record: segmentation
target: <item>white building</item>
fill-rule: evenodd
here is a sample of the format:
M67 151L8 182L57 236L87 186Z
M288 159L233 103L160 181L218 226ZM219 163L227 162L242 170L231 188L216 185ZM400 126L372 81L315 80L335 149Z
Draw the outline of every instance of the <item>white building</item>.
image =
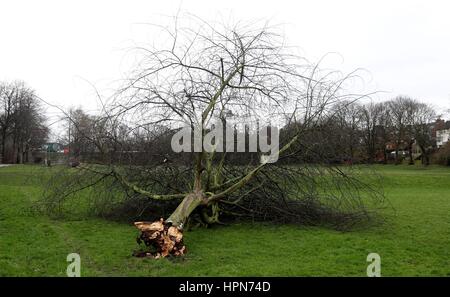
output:
M436 133L436 144L438 148L446 144L450 139L450 129L445 129L441 130L437 130Z

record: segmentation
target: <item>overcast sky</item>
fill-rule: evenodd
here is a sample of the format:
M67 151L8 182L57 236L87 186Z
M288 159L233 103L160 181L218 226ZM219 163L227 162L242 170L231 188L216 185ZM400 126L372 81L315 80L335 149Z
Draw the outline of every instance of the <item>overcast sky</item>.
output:
M239 20L269 19L272 24L283 24L285 34L289 44L299 46L307 59L314 61L329 52L340 53L330 58L333 67L347 72L360 67L366 69L364 78L367 91L386 91L377 95L377 100L387 100L401 93L433 104L441 110L450 108L450 5L443 1L295 1L272 0L268 1L231 0L223 1L200 0L168 1L131 0L115 1L82 1L78 0L52 1L42 0L36 1L2 0L0 6L0 80L24 80L37 91L38 95L50 102L62 106L81 105L90 110L94 110L99 106L90 83L106 94L109 88L129 70L123 62L128 50L135 43L150 41L154 36L145 33L148 27L141 23L157 23L162 15L175 15L179 9L196 15L206 20L234 19Z

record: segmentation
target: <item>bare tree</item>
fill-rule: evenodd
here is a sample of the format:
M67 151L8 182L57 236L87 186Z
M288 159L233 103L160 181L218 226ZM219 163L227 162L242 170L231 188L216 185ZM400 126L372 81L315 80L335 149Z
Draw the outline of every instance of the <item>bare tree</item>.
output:
M353 162L356 154L360 146L361 132L361 123L362 117L361 112L362 108L360 104L356 102L350 101L343 101L338 103L335 107L336 111L333 117L334 124L335 128L335 133L340 136L340 144L345 146L343 150L347 160Z
M423 165L430 165L430 155L433 149L433 142L430 124L436 119L436 113L434 109L426 104L415 101L412 108L412 131L414 139L416 143L419 147L421 151L421 157Z
M8 84L0 84L0 101L2 110L0 116L1 140L2 147L1 150L2 162L4 163L5 159L6 147L6 142L7 138L12 131L11 126L12 128L13 116L17 89Z
M176 154L167 147L165 157L158 163L145 163L150 157L138 164L132 160L140 151L131 152L127 158L110 158L102 166L85 164L79 168L84 174L75 176L85 181L73 183L64 178L59 186L51 187L58 193L52 196L58 201L76 191L74 185L85 187L106 183L108 190L121 188L127 195L145 197L147 202L141 213L162 204L175 205L167 219L152 223L140 222L134 223L142 232L140 239L157 250L138 254L160 256L184 254L181 231L185 225L196 221L207 225L222 222L226 217L312 224L332 223L338 225L353 224L360 218L369 216L361 198L364 191L374 198L380 198L379 193L359 179L352 177L346 169L331 166L326 151L315 137L332 113L331 106L342 100L354 101L362 96L343 94L342 87L349 77L335 72L325 72L294 54L291 48L285 46L281 37L268 27L254 29L250 26L237 25L231 28L194 19L199 29L177 26L173 29L164 29L171 42L166 48L140 48L142 59L129 81L105 108L103 118L108 128L98 137L90 137L100 153L123 156L123 148L134 141L132 135L139 135L140 141L133 143L146 150L155 145L165 146L163 141L187 125L194 131L200 131L189 152ZM212 150L205 149L212 123L225 122L234 128L231 138L235 140L238 133L245 135L251 125L261 128L265 125L291 127L277 150L280 162L271 163L261 150L257 152L258 159L249 158L244 166L233 162L232 150L222 147L216 136ZM302 160L300 166L285 165L288 159ZM128 138L118 138L119 127L125 128ZM200 141L200 149L195 150L195 141ZM146 141L141 135L152 135ZM245 123L246 127L240 130L238 126ZM262 131L257 137L264 137Z
M372 103L372 102L361 106L361 123L363 139L364 145L366 150L367 160L370 164L374 163L377 151L382 150L386 160L385 152L384 151L385 147L385 143L379 140L383 138L383 134L387 124L384 117L385 108L383 103L376 103Z
M413 140L410 128L411 128L411 122L413 101L411 98L404 96L399 96L388 102L389 112L392 118L392 128L391 132L393 141L395 146L395 150L396 164L400 164L401 160L399 153L400 148L408 148L410 157L410 164L411 162L411 148Z
M65 117L65 121L64 126L66 133L64 136L64 142L67 143L70 150L70 155L76 158L80 157L83 153L87 153L92 151L93 144L91 140L94 135L95 118L89 115L85 112L80 108L71 108Z
M378 141L380 146L380 150L383 154L383 162L385 165L388 161L388 153L387 146L391 139L392 123L392 119L390 114L389 103L381 103L381 110L379 118L379 122L377 130L378 130Z
M19 163L28 162L29 151L33 148L37 148L45 142L49 131L46 125L45 120L40 102L36 99L35 92L22 82L18 81L12 83L5 83L0 86L0 101L2 105L0 112L0 120L1 140L2 146L1 153L4 161L7 160L14 163ZM6 148L9 140L11 146L9 160L6 155Z

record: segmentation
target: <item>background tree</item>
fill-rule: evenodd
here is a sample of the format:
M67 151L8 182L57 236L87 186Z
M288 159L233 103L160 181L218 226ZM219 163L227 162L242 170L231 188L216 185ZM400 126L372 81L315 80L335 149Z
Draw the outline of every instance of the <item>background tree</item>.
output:
M14 163L19 163L28 162L30 150L38 148L46 141L49 131L46 123L43 109L33 90L20 81L10 83L3 83L0 87L0 102L2 109L0 110L1 152L3 158L3 162L8 161ZM7 150L8 142L10 147L9 155Z
M65 135L65 141L68 145L70 151L70 155L76 158L80 157L83 153L87 153L93 150L92 146L93 144L90 139L94 136L94 124L95 120L93 116L91 116L86 113L80 108L71 108L66 116L65 121L65 130L67 131Z
M333 124L335 127L335 131L336 135L339 135L339 141L334 144L343 146L343 158L353 163L355 156L360 147L361 133L362 107L359 103L346 100L338 103L334 106L335 112L332 118Z
M361 118L362 138L363 140L367 158L367 162L371 164L374 163L376 157L377 151L383 151L385 156L384 150L385 142L380 141L383 137L384 131L386 127L386 124L384 116L385 108L383 103L373 103L371 102L361 106L360 114Z
M434 109L426 104L415 101L414 102L412 109L411 125L413 136L417 145L419 146L421 153L422 164L426 165L430 165L430 156L434 146L430 124L436 120L436 114Z
M16 98L16 88L9 84L1 83L0 86L0 99L1 109L0 113L1 145L1 149L2 163L6 162L5 161L6 149L6 140L12 130L12 123L13 119L14 109Z
M411 98L404 96L398 96L387 103L389 107L389 113L391 117L392 131L391 129L392 136L392 140L395 146L395 154L396 164L400 164L402 159L399 154L400 149L408 148L411 156L411 152L412 138L410 127L411 127L411 120L412 108L413 102Z

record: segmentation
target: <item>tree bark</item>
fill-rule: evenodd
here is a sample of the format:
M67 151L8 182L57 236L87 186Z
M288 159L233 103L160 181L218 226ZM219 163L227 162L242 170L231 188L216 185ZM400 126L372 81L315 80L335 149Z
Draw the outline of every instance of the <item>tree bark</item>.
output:
M4 163L5 161L6 144L5 141L6 143L6 131L4 128L2 131L2 140L1 157L1 163Z
M189 216L198 206L202 204L206 204L202 191L191 193L186 196L167 220L168 221L165 222L182 229L186 221Z
M430 160L428 152L423 146L419 147L421 148L422 154L422 165L428 166L430 164Z
M412 152L412 143L410 143L408 147L409 159L409 165L413 165L414 163Z

